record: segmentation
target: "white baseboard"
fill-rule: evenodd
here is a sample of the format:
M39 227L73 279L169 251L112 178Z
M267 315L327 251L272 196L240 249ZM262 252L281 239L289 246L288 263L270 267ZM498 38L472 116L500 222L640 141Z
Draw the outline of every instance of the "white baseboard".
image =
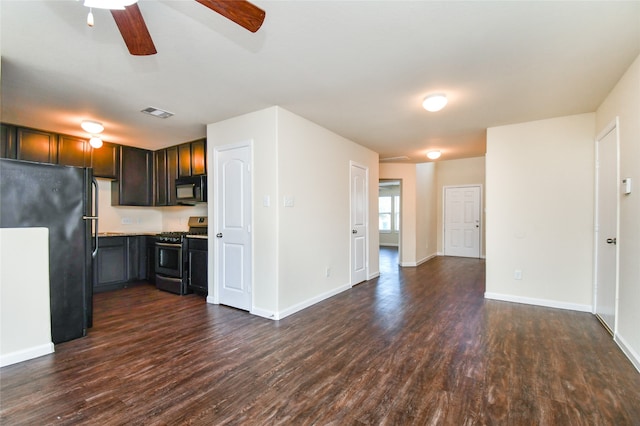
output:
M47 355L55 351L53 342L48 343L17 351L6 354L0 355L0 367L2 367L14 364L42 356Z
M347 290L351 289L351 284L346 284L314 297L301 302L279 312L278 320L302 310L315 304L331 297Z
M251 309L251 314L253 314L265 318L273 320L279 320L302 310L324 300L329 298L342 292L350 289L352 285L347 284L301 302L283 310L275 312L257 308Z
M614 340L618 345L623 352L631 362L640 373L640 355L634 351L634 349L619 335L617 334L614 336Z
M439 256L435 253L426 257L415 262L400 262L400 266L403 267L416 267L432 259L433 258Z
M367 280L370 280L376 278L380 276L380 272L378 271L373 273L368 276Z
M280 319L278 316L277 312L263 309L259 308L252 308L250 312L253 315L259 316L267 319L276 320Z
M583 312L592 312L592 306L590 305L577 304L552 300L531 298L497 293L485 292L484 297L488 299L511 302L532 305L569 310Z

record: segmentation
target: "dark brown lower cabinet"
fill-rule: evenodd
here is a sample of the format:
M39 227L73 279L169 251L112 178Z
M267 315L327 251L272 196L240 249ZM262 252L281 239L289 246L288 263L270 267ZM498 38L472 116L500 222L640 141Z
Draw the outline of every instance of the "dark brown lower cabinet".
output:
M125 288L129 283L146 279L148 268L147 259L146 236L108 236L99 238L99 249L93 264L93 286L94 292L101 292Z
M188 243L188 284L189 290L201 294L207 295L208 291L208 254L207 239L189 238Z

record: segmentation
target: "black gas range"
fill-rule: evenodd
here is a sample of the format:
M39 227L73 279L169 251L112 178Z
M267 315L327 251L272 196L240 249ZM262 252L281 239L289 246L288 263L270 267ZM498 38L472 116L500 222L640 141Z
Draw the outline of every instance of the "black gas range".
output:
M188 269L188 235L207 235L208 222L207 217L199 216L193 216L188 219L189 230L185 231L163 232L156 235L155 250L155 264L156 286L158 289L181 295L189 293L186 272Z

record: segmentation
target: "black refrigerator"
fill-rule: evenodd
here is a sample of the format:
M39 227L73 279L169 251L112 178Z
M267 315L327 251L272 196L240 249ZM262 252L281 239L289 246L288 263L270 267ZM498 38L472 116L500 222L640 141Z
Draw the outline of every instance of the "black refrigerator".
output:
M92 258L97 252L97 184L92 175L92 169L4 159L0 159L0 228L45 227L49 229L49 264L52 343L56 344L84 336L93 322L92 299ZM29 288L23 290L28 293Z

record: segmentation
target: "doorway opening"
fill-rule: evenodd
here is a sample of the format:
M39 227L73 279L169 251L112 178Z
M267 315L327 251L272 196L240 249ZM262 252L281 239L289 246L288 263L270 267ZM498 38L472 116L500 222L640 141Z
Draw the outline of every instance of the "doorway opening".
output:
M378 226L380 251L380 273L397 273L397 269L400 265L402 241L401 236L402 223L401 222L401 180L385 179L379 180L379 196L378 200L379 210L379 217Z

